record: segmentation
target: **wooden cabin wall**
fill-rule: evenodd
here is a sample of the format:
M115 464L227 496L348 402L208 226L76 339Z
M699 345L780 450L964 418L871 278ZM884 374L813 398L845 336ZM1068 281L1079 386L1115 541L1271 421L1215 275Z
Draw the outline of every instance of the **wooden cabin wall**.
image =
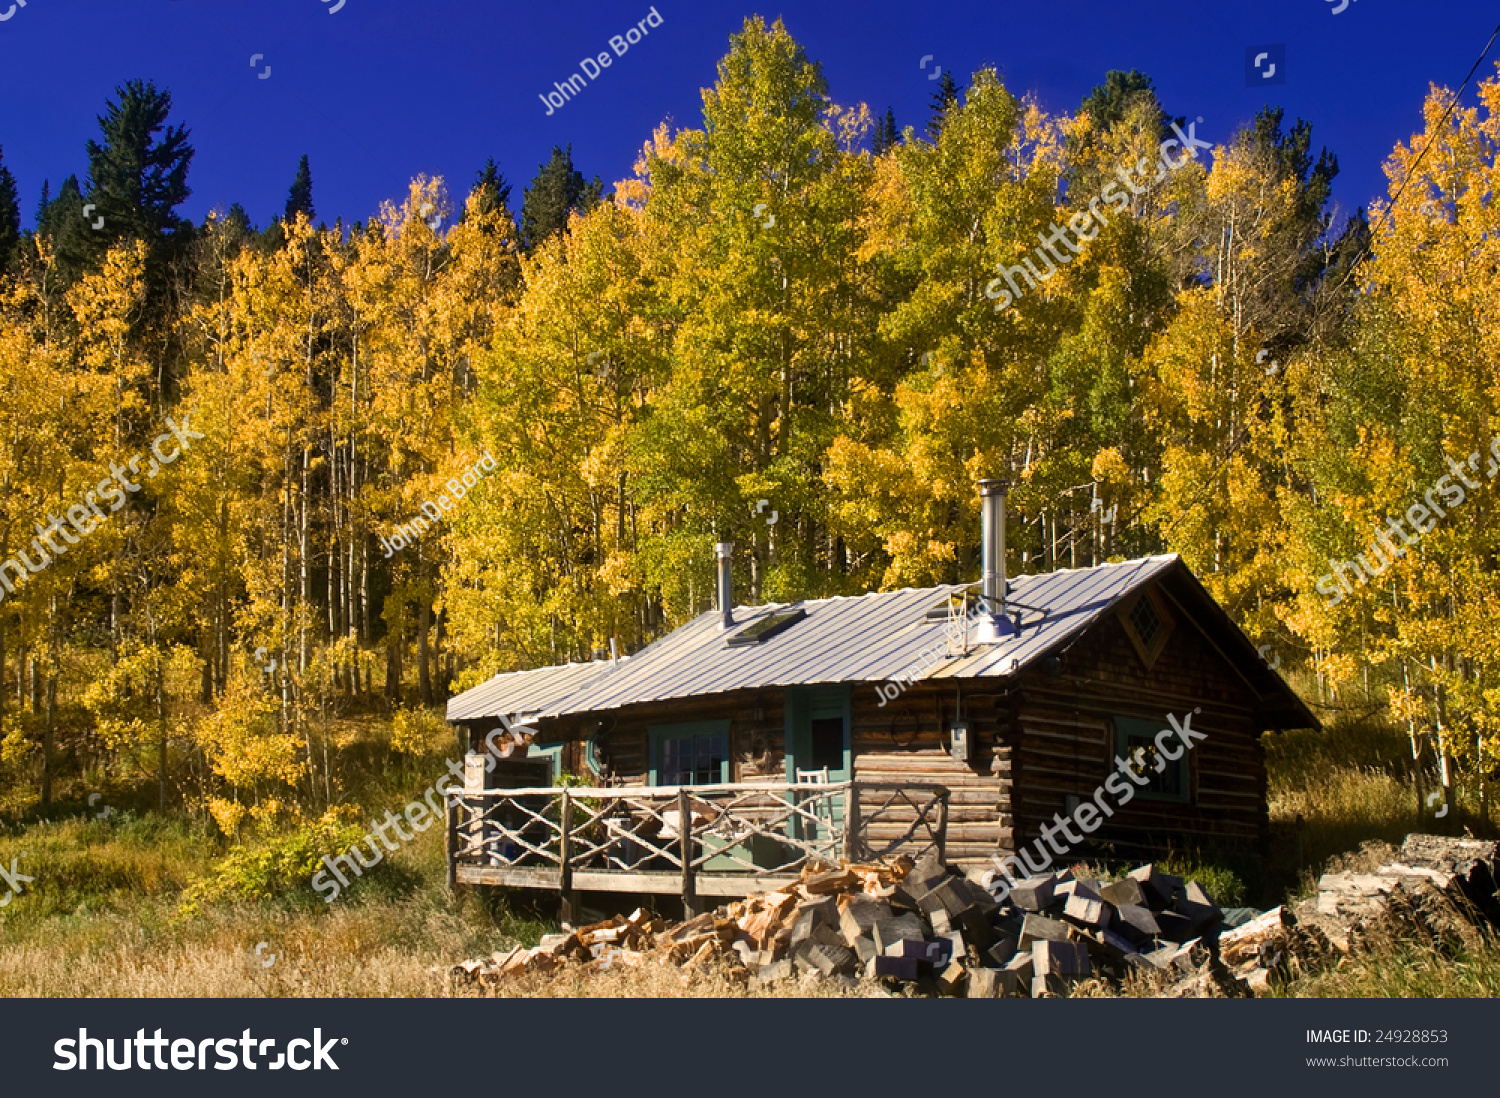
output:
M599 750L613 785L646 785L649 781L650 759L649 728L664 724L729 719L730 782L781 781L785 779L784 760L785 744L782 690L769 688L640 705L586 719L572 717L538 722L543 743L564 742L563 769L596 780L586 765L584 744L601 722L604 726ZM482 737L475 748L483 751Z
M1167 713L1182 718L1197 708L1190 727L1209 735L1186 754L1190 803L1134 798L1122 808L1108 791L1104 801L1116 810L1089 838L1095 847L1122 859L1141 859L1172 851L1187 854L1264 840L1268 827L1266 767L1249 688L1189 622L1178 619L1164 647L1148 672L1117 617L1111 614L1062 656L1060 674L1027 673L1020 684L1018 719L1006 736L1012 799L1001 828L1009 851L1039 839L1040 827L1064 811L1068 794L1089 800L1116 766L1111 716L1136 717L1166 724Z
M946 859L965 866L987 864L1001 839L1000 822L1008 804L1010 778L1005 767L995 768L996 753L1007 764L1011 748L1001 737L1012 718L1010 697L992 681L918 682L882 708L875 683L860 683L853 685L851 743L856 781L932 781L950 789ZM949 752L949 728L956 717L961 691L963 714L974 742L970 762L956 760ZM891 823L872 827L872 839L894 839L916 815L914 809L892 814Z

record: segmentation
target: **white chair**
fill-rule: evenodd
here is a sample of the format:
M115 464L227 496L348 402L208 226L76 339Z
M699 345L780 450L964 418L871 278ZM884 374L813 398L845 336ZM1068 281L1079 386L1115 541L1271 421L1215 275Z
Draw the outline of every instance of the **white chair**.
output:
M834 824L834 809L832 797L825 794L809 794L817 799L812 810L812 815L819 820L820 824L826 826L829 834L833 834ZM807 769L797 768L795 772L797 784L813 784L826 785L830 784L829 767Z

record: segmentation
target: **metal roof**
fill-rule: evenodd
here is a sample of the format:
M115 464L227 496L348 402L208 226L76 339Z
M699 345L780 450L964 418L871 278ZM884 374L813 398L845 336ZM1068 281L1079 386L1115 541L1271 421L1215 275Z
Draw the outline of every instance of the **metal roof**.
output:
M1013 576L1007 586L1008 611L1022 603L1020 632L980 646L974 623L966 628L967 655L948 655L947 620L927 618L928 611L975 585L950 585L734 609L735 628L722 630L718 611L705 612L626 660L570 665L502 675L449 701L447 719L457 721L525 712L547 717L616 709L645 702L723 693L748 688L887 680L906 675L916 679L1007 677L1077 636L1132 592L1180 563L1176 554L1090 568ZM807 617L761 643L731 648L725 642L741 629L792 604L803 609Z
M569 664L501 674L448 700L447 720L463 721L503 715L512 718L552 712L571 695L601 673L606 664L592 662Z

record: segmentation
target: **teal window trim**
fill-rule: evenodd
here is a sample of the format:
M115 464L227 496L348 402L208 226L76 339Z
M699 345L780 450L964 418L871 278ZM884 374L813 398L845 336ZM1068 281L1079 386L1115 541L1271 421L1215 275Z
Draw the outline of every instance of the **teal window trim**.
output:
M1186 804L1191 803L1191 775L1188 758L1190 754L1175 733L1169 739L1182 754L1174 761L1165 761L1165 767L1159 777L1159 784L1175 784L1175 791L1169 792L1132 783L1137 799ZM1167 722L1116 716L1112 718L1115 755L1119 758L1130 760L1132 751L1142 746L1154 745L1157 736L1164 729L1171 730ZM1148 746L1148 751L1154 754L1154 746ZM1116 764L1111 760L1110 769Z
M649 726L649 785L658 786L662 784L660 779L663 755L662 746L665 740L695 737L719 736L723 738L724 751L720 766L719 784L728 784L730 780L729 728L732 722L728 719Z
M564 744L559 743L548 745L533 745L528 753L528 757L541 758L547 759L550 764L550 780L555 783L560 777L562 772L562 756Z
M602 777L605 769L600 756L600 745L604 738L603 725L601 724L584 742L584 762L592 777Z

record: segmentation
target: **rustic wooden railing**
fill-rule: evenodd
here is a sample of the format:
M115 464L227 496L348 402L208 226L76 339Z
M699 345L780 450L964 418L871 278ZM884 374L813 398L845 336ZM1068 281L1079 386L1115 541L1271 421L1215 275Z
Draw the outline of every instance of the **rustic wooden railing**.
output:
M917 857L934 848L941 858L945 848L949 792L944 786L926 783L856 781L833 783L732 784L688 787L528 788L459 793L449 817L450 882L463 877L480 882L572 890L576 888L679 892L690 905L703 882L713 894L728 894L724 885L793 876L809 861L868 861L905 852Z

